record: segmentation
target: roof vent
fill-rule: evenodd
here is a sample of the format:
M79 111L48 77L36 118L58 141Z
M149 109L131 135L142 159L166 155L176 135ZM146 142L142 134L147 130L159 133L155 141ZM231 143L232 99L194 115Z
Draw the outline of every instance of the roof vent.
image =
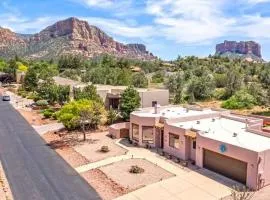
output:
M233 135L233 137L237 137L238 134L234 132Z
M200 121L195 122L198 124L200 124Z
M215 118L212 118L212 122L215 122Z

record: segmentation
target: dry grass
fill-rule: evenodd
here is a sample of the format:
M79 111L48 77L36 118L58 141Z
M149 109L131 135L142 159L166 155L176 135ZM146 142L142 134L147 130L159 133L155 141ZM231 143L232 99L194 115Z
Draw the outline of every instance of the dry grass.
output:
M270 108L268 108L264 106L255 106L251 109L240 109L232 110L233 113L244 115L251 115L249 114L260 112L266 111ZM207 108L221 108L222 101L206 101L204 102L197 102L196 104L202 107Z
M104 172L107 176L122 186L131 190L135 190L142 187L171 177L175 175L150 162L146 160L142 159L129 159L127 160L120 161L106 166L101 167L100 170ZM129 172L130 168L135 165L145 170L144 171L143 173L135 174Z
M102 199L106 200L110 200L116 198L125 194L129 192L129 190L128 189L121 186L111 179L99 169L94 169L81 174L84 179L93 187L95 188L95 189L101 197Z

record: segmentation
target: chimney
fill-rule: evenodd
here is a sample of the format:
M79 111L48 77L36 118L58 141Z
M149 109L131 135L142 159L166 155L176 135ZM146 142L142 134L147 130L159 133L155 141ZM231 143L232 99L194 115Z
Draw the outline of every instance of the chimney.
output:
M154 106L154 114L158 114L158 109L160 106L160 105L156 103Z

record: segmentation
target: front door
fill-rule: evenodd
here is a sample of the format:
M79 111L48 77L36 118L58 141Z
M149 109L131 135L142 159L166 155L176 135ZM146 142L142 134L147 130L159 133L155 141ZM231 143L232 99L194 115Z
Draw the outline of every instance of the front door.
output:
M164 131L162 128L160 131L161 135L160 133L160 140L161 142L160 145L162 149L164 146Z

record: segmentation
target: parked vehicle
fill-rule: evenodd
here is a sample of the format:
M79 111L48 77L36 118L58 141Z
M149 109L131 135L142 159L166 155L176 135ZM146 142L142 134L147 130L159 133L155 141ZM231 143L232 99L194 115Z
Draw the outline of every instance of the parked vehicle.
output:
M2 98L3 101L10 101L10 96L8 95L4 95Z

